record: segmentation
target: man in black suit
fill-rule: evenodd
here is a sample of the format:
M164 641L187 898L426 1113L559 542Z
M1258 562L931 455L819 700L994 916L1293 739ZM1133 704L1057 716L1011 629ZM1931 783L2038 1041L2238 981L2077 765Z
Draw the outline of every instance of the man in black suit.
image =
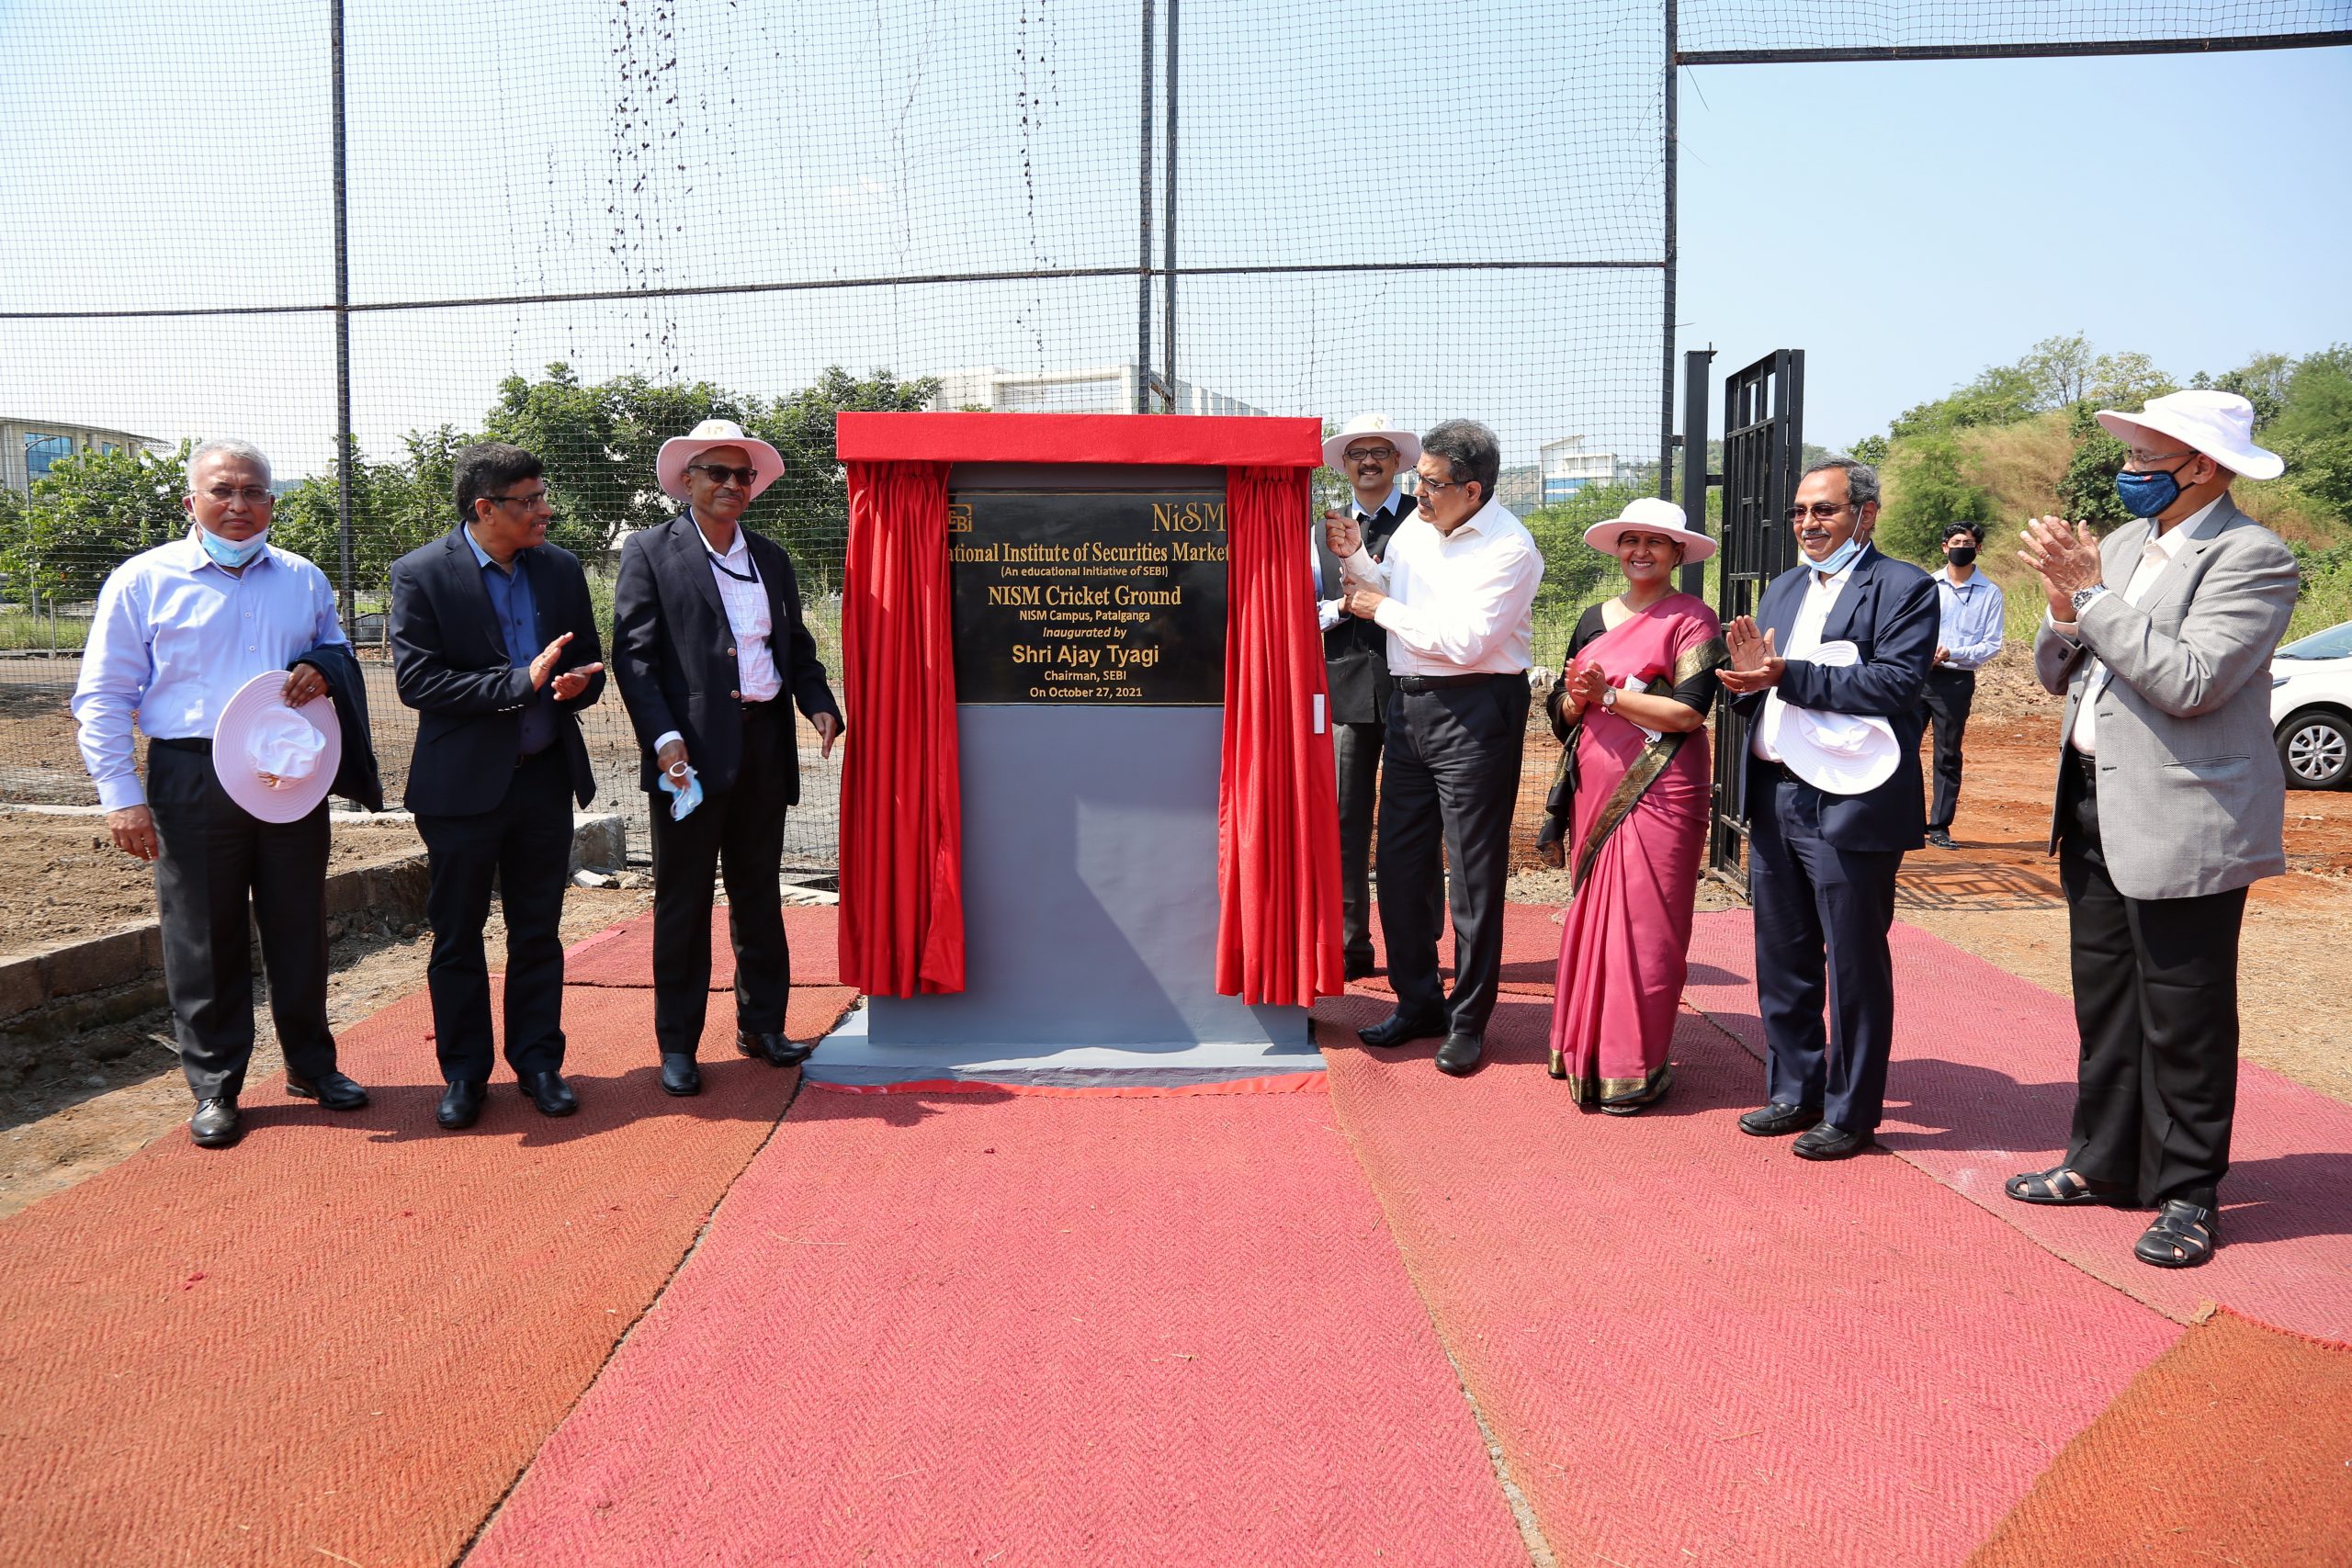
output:
M1754 616L1738 616L1725 633L1731 665L1720 678L1752 724L1746 784L1759 1007L1768 1042L1768 1104L1741 1117L1742 1129L1759 1137L1798 1134L1794 1153L1815 1161L1848 1157L1870 1147L1880 1121L1894 1015L1890 944L1897 870L1905 851L1922 844L1921 700L1939 639L1939 615L1934 582L1922 570L1883 555L1869 543L1879 512L1878 475L1869 466L1838 457L1807 469L1789 513L1803 560L1765 588ZM1846 777L1836 776L1838 746L1857 760ZM1790 764L1793 758L1817 775L1811 782ZM1825 1005L1835 1010L1825 1037Z
M429 850L428 918L435 932L427 976L446 1091L435 1114L442 1128L462 1130L478 1119L492 1063L490 997L483 936L495 876L508 930L503 1002L505 1055L531 1103L549 1117L572 1114L578 1101L560 1074L565 1043L560 1024L564 964L559 927L569 872L573 799L588 805L595 789L577 714L599 699L605 681L595 619L583 570L573 554L544 542L551 513L539 458L514 446L485 442L459 454L454 476L459 526L393 564L390 632L398 694L420 716L404 799Z
M616 584L615 669L643 752L643 787L653 795L655 1021L663 1089L690 1096L702 1087L695 1056L707 1007L714 870L723 866L736 967L738 1051L784 1067L803 1061L815 1046L792 1043L783 1032L791 978L778 888L786 809L798 801L798 763L792 704L811 719L827 759L844 725L804 619L794 569L782 547L740 525L743 510L784 471L779 453L728 421L709 420L662 447L656 469L663 491L690 504L679 517L628 537Z

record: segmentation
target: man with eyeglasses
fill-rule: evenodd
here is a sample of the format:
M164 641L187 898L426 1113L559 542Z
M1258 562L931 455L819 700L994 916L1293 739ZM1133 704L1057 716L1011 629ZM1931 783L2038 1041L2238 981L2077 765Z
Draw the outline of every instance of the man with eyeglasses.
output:
M1890 934L1903 853L1922 844L1921 704L1940 627L1935 583L1921 569L1882 554L1871 542L1881 503L1877 471L1849 458L1829 458L1806 469L1787 515L1802 558L1764 589L1753 615L1736 617L1725 630L1729 663L1718 679L1752 724L1746 784L1759 1010L1768 1044L1768 1104L1740 1117L1742 1130L1758 1137L1796 1134L1793 1154L1808 1160L1842 1160L1870 1148L1880 1122L1895 1015Z
M259 933L273 1021L287 1066L287 1092L340 1112L366 1106L368 1091L339 1070L326 1009L328 968L324 891L331 837L324 803L293 822L265 822L241 807L220 784L210 755L215 727L230 696L261 673L288 671L281 696L289 708L332 694L329 667L356 681L332 588L317 566L268 540L275 502L267 457L247 442L222 440L197 446L187 462L188 535L130 558L110 574L101 592L72 703L82 750L117 847L154 867L165 979L183 1072L198 1102L189 1134L199 1147L229 1147L243 1134L240 1100L255 1040L248 921ZM146 786L134 767L133 720L150 739ZM345 752L372 755L363 724L343 734Z
M794 568L783 547L741 525L747 507L784 473L780 453L731 422L713 419L664 444L657 458L658 483L688 509L667 523L632 535L624 545L615 594L614 670L643 751L643 786L653 798L655 1022L662 1089L675 1096L701 1091L696 1055L708 1004L715 870L724 876L735 963L736 1046L739 1053L783 1068L804 1061L815 1046L792 1042L784 1032L791 980L779 886L786 811L799 801L799 762L793 706L809 718L827 760L844 726L805 618Z
M399 696L420 715L404 798L429 852L428 918L434 932L427 973L444 1090L435 1122L450 1132L471 1126L481 1114L494 1056L484 931L495 880L507 931L503 1007L504 1054L523 1093L542 1115L567 1116L578 1110L576 1095L563 1077L561 912L569 878L573 800L587 806L596 789L578 715L600 698L605 679L594 608L582 566L572 553L545 541L553 517L540 458L510 444L484 443L467 447L455 461L454 495L459 523L449 534L404 556L392 567L390 633Z
M1345 979L1365 978L1374 972L1369 872L1374 811L1386 706L1392 688L1387 659L1387 635L1375 623L1346 613L1347 587L1342 561L1332 553L1324 528L1314 530L1318 564L1318 613L1326 649L1329 723L1334 744L1340 826ZM1418 461L1422 445L1414 434L1392 427L1385 413L1359 414L1323 444L1325 464L1346 478L1353 493L1349 502L1326 513L1326 523L1353 521L1364 551L1376 563L1385 558L1389 540L1414 508L1395 481L1401 467ZM1442 922L1443 909L1432 907L1430 919ZM1432 899L1442 899L1442 886L1431 884Z
M1378 816L1379 908L1396 1008L1386 1019L1359 1032L1367 1044L1385 1048L1442 1035L1434 1065L1452 1077L1474 1073L1482 1060L1484 1032L1498 995L1504 896L1530 698L1532 606L1545 567L1539 548L1517 517L1492 498L1501 465L1496 436L1482 424L1458 419L1436 425L1420 441L1415 514L1396 527L1384 560L1366 551L1358 522L1342 513L1327 520L1327 545L1345 564L1348 614L1381 627L1391 679ZM1448 862L1456 973L1451 997L1440 980L1438 908Z
M2045 688L2066 698L2052 838L2068 905L2075 1005L2080 1039L2078 1093L2064 1160L2051 1169L2009 1178L2007 1195L2024 1202L2154 1207L2157 1213L2133 1248L2138 1260L2162 1269L2201 1266L2220 1245L2218 1185L2228 1172L2240 1045L2237 976L2241 931L2250 884L2283 873L2284 773L2274 744L2267 674L2299 594L2299 568L2285 543L2237 508L2230 493L2234 476L2267 481L2284 472L2284 459L2252 442L2253 405L2237 394L2195 389L2150 400L2139 412L2098 412L2098 422L2128 449L2115 489L2134 521L2098 539L2087 526L2047 515L2028 525L2021 558L2039 573L2048 612L2035 642L2036 672Z

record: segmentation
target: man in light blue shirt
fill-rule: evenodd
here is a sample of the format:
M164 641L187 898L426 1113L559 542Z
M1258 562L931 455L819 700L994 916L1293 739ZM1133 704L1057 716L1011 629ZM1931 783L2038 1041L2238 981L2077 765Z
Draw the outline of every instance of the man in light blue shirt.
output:
M198 1102L190 1137L202 1147L227 1147L242 1134L238 1103L254 1040L248 918L259 931L274 1022L288 1067L287 1091L340 1111L366 1105L367 1091L339 1070L326 1013L327 950L323 891L330 838L324 804L294 823L264 823L236 804L220 785L210 756L213 730L228 700L256 674L286 671L285 702L298 706L329 691L321 669L297 660L309 649L345 643L331 587L317 566L267 543L274 502L267 459L249 444L221 441L199 446L188 459L188 535L125 560L103 585L72 704L83 754L118 848L154 864L166 983L184 1072ZM135 771L133 720L151 740L146 785Z
M2002 590L1974 565L1984 532L1981 523L1955 522L1945 525L1942 545L1948 566L1935 576L1940 612L1939 645L1924 694L1924 704L1933 732L1934 788L1926 837L1928 844L1948 850L1956 847L1949 830L1956 812L1962 773L1962 741L1975 687L1975 671L2002 651L2006 610Z

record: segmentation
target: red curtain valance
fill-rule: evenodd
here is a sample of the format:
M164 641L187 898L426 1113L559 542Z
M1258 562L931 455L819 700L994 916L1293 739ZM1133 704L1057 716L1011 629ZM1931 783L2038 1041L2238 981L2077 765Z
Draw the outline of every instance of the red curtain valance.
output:
M1343 990L1334 751L1325 721L1327 678L1306 556L1311 502L1308 473L1304 468L1238 467L1227 470L1228 629L1219 826L1219 921L1216 989L1251 1003L1302 1006Z
M898 997L962 991L965 982L959 762L948 584L948 468L942 462L852 462L846 465L850 518L842 631L847 725L842 807L839 963L843 982L869 995Z

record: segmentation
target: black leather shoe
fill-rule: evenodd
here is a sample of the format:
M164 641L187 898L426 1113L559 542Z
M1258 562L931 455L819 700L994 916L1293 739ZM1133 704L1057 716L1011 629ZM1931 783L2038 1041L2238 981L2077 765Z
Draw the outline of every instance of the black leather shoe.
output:
M438 1126L447 1130L461 1130L475 1124L482 1107L486 1088L484 1083L459 1080L449 1082L435 1111L435 1120Z
M695 1057L685 1053L662 1053L661 1056L660 1083L664 1092L678 1097L695 1096L701 1091L702 1082Z
M288 1073L285 1086L288 1095L315 1100L325 1110L339 1111L361 1109L369 1103L366 1089L340 1071L330 1071L312 1080L306 1080Z
M1345 959L1343 964L1343 980L1351 982L1370 977L1377 972L1374 959L1369 956L1359 957L1350 956Z
M1947 829L1934 828L1928 830L1926 834L1926 843L1938 848L1950 850L1958 848Z
M1854 1156L1869 1148L1873 1141L1871 1134L1848 1132L1824 1121L1803 1133L1793 1141L1792 1151L1798 1157L1818 1161L1837 1160Z
M578 1102L574 1094L558 1071L542 1071L526 1075L519 1080L519 1087L524 1094L542 1114L552 1117L569 1116L578 1110Z
M1741 1130L1757 1136L1780 1136L1801 1132L1821 1122L1821 1109L1772 1102L1764 1107L1743 1114L1738 1120Z
M1359 1036L1365 1044L1384 1048L1402 1045L1417 1039L1444 1035L1448 1032L1444 1021L1409 1018L1400 1010L1392 1013L1375 1024L1360 1030Z
M209 1148L229 1147L238 1142L243 1131L238 1105L234 1095L200 1100L189 1123L191 1141L198 1146Z
M801 1064L814 1052L815 1043L804 1044L794 1043L781 1033L740 1031L736 1046L741 1055L762 1060L775 1067L786 1067Z
M1435 1065L1441 1072L1456 1077L1465 1077L1476 1070L1483 1056L1483 1037L1475 1033L1455 1032L1448 1034L1435 1056Z

